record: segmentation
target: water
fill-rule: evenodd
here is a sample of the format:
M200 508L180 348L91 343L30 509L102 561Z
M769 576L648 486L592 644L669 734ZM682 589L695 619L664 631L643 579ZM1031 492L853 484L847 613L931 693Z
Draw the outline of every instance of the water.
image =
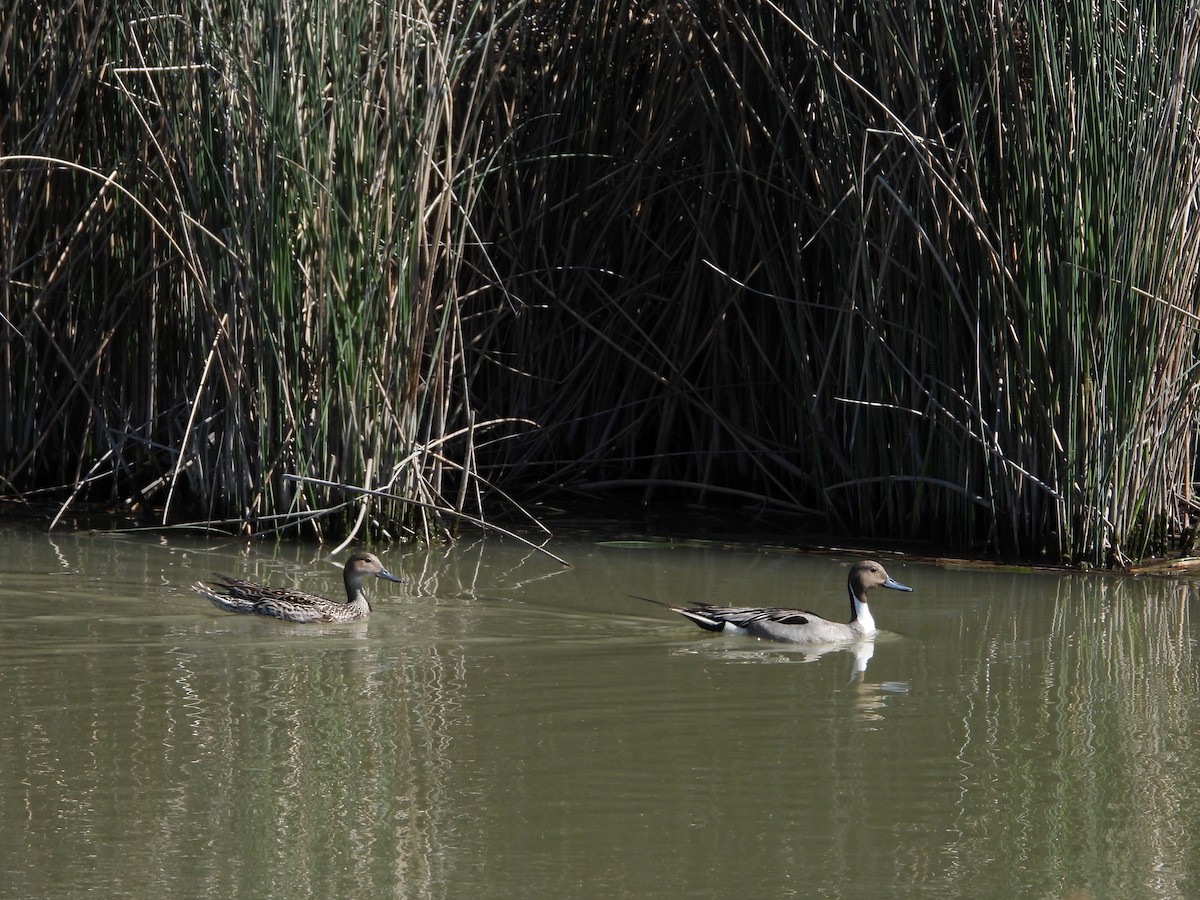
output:
M391 550L383 559L407 584L374 583L375 614L363 624L303 627L218 612L188 589L214 569L338 595L340 576L317 548L90 535L49 535L4 525L0 534L0 895L7 897L837 897L1200 897L1200 662L1196 650L1196 581L961 570L887 560L889 571L915 593L879 592L872 607L883 634L868 654L824 653L711 635L630 593L677 601L790 602L844 617L847 560L754 549L556 542L571 571L510 542L466 542L455 548Z

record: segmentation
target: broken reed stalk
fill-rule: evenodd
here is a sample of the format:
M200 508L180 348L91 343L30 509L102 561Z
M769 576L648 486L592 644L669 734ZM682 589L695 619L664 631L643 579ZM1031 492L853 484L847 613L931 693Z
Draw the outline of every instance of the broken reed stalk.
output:
M296 475L286 475L284 479L350 492L362 497L373 497L425 506L440 515L452 516L483 530L514 539L541 554L568 568L573 568L572 564L538 544L515 532L505 529L494 523L466 513L457 512L435 504L429 504L389 492Z

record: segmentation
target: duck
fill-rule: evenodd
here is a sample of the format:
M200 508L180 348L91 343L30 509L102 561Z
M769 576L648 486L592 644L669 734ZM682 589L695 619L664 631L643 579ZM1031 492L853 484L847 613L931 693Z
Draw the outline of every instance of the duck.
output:
M636 598L659 604L683 616L708 631L749 636L791 644L835 644L856 642L872 637L878 632L867 601L868 590L878 587L911 593L912 588L893 580L878 561L862 560L852 566L848 575L848 590L851 607L851 617L848 623L830 621L806 610L769 607L727 607L702 604L686 607L669 604L643 597Z
M375 554L357 550L345 563L343 575L347 599L344 603L294 589L281 589L219 574L213 576L220 583L208 584L197 582L193 588L220 609L232 612L264 616L301 624L357 621L366 618L371 610L362 586L363 581L372 576L401 584L403 579L389 572Z

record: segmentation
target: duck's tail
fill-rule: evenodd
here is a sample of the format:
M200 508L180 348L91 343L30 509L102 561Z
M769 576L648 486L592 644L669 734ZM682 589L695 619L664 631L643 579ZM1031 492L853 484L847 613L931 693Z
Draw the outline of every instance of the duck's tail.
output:
M643 596L630 594L632 598L642 600L670 610L688 619L705 630L717 632L725 631L727 623L708 614L704 606L687 608Z

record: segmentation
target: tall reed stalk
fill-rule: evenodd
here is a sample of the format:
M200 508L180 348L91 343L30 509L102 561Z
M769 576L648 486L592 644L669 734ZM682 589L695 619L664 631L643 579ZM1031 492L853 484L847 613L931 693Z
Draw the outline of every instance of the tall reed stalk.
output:
M234 8L192 0L177 14L116 1L90 8L50 0L18 5L2 28L0 158L3 468L10 494L56 487L58 501L105 495L155 507L165 522L200 516L243 529L439 530L455 512L482 518L487 503L559 487L715 502L796 515L810 534L936 541L963 550L1062 561L1114 563L1188 541L1196 460L1198 115L1200 23L1182 0L1141 9L1111 0L988 7L938 0L920 4L621 1L601 4L498 2L297 5L291 0L251 0ZM382 493L330 492L328 482Z

